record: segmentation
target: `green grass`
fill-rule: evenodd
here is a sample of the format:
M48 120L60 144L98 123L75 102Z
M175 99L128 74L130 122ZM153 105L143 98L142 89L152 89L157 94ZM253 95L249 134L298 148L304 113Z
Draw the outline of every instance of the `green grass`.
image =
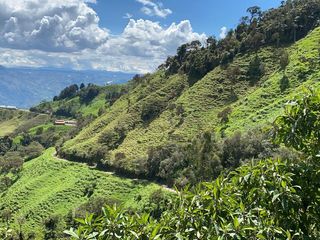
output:
M36 135L37 131L42 128L43 130L43 132L45 132L51 129L55 132L58 133L64 133L69 131L71 127L72 128L73 128L72 126L68 126L64 125L60 126L61 125L55 125L51 122L48 123L39 125L28 130L28 133L33 136Z
M0 137L6 136L12 134L14 131L34 117L31 113L25 111L15 110L10 110L0 109Z
M101 108L105 108L106 106L105 94L99 94L94 100L87 105L81 105L81 106L79 110L83 115L83 116L87 116L91 114L95 116L98 116L99 109Z
M4 193L0 199L1 208L10 209L13 213L12 227L17 227L16 223L17 217L24 216L27 220L23 227L25 232L35 231L38 235L38 239L42 239L42 224L44 220L51 215L59 215L64 216L70 211L90 199L86 194L86 189L95 184L93 195L90 197L102 197L119 200L123 203L124 207L137 208L142 207L149 197L150 193L160 188L158 185L144 181L132 180L120 178L109 173L99 171L92 169L85 165L77 163L70 162L53 157L54 149L48 149L43 155L24 164L19 180L12 185L7 192ZM134 200L137 195L142 195L142 199L139 203Z
M99 142L99 138L115 130L119 126L127 129L124 141L116 148L110 150L111 158L111 163L115 161L115 154L121 152L127 157L123 168L134 169L136 160L145 159L149 148L171 142L186 142L204 130L212 130L217 132L219 137L222 128L227 136L237 131L246 131L250 128L265 126L271 123L282 110L283 105L295 95L300 93L303 86L318 86L319 71L320 67L318 53L320 34L320 28L317 28L305 38L286 48L290 56L290 63L286 71L291 86L285 92L281 92L279 82L283 75L279 63L279 54L283 48L266 47L261 49L257 52L265 67L265 74L257 85L251 86L246 76L249 63L256 53L250 53L236 56L231 66L240 66L240 74L235 81L231 81L228 71L228 67L219 67L213 70L191 87L186 86L186 78L182 75L175 75L168 78L160 71L153 74L126 95L121 98L102 116L98 118L91 124L83 129L78 136L64 144L63 151L81 156L88 152L100 149L104 144ZM177 97L167 100L167 107L158 117L148 124L143 123L140 118L142 104L155 100L159 102L163 101L164 97L174 92L178 93ZM233 109L228 124L221 123L216 115L228 106ZM182 105L184 111L182 115L177 114L177 105ZM235 102L231 98L233 90L238 98ZM180 94L178 90L181 85L185 87Z
M315 30L308 36L287 49L290 56L290 63L287 67L285 72L278 70L273 73L267 80L262 83L260 87L251 93L243 97L239 101L232 105L233 111L231 115L227 130L227 133L231 134L236 131L246 131L250 128L266 125L272 123L276 116L278 116L281 112L285 103L295 98L296 95L299 95L304 87L319 87L320 65L318 52L320 36L320 28ZM281 92L279 83L284 74L289 78L290 86L285 92ZM302 61L302 56L306 59Z

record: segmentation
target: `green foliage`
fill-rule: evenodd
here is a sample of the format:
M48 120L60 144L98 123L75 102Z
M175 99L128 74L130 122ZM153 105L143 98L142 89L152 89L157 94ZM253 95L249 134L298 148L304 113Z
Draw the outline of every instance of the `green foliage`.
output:
M281 92L283 92L288 88L290 87L290 83L289 79L285 74L280 80L280 88Z
M0 137L0 155L3 155L11 149L13 145L13 141L10 137L6 136L8 137Z
M159 147L151 148L148 153L146 168L149 177L156 177L166 181L169 186L175 186L180 188L189 184L194 185L202 181L210 181L218 177L223 169L233 169L240 166L241 162L247 162L253 159L257 159L266 158L281 154L281 150L276 146L270 143L266 134L260 131L256 130L243 135L239 133L225 139L219 141L212 132L205 132L196 137L190 142L186 144L175 144L173 143Z
M62 90L58 97L54 97L54 101L62 100L65 99L74 97L77 93L79 89L78 85L74 84L72 85L71 85Z
M102 216L90 215L83 220L79 220L80 225L77 230L64 231L75 239L89 239L93 237L97 239L114 239L114 237L125 239L316 239L320 238L319 209L320 184L318 180L320 176L320 168L319 161L264 160L257 162L251 162L226 175L221 175L213 182L202 183L190 190L186 189L179 194L179 198L174 200L158 219L151 217L148 213L133 214L125 210L106 206ZM275 122L275 140L279 143L284 143L313 157L319 152L317 117L319 115L318 108L320 101L319 92L308 91L305 95L296 101L296 103L287 108L285 116L280 116ZM230 144L234 145L240 143L240 136L236 135ZM206 152L206 143L201 148ZM209 139L209 135L204 136L204 140ZM231 150L225 152L232 154ZM236 153L240 152L236 149Z
M4 156L0 158L0 172L1 174L5 174L10 173L10 172L15 174L22 170L23 160L17 153L13 152L9 152Z
M264 73L264 66L257 54L250 62L249 64L249 68L247 73L249 77L250 81L250 82L252 85L256 83L256 82L260 80L260 79Z
M280 66L282 70L285 70L287 66L288 66L290 62L289 55L287 51L283 51L280 56Z
M106 207L102 216L96 217L90 215L84 220L79 220L80 226L76 231L72 230L65 232L71 236L82 239L90 239L90 236L95 235L96 239L114 239L115 236L122 239L174 239L287 239L296 238L300 239L307 238L315 239L319 237L318 209L319 203L315 196L319 196L317 179L319 166L306 164L302 162L294 163L267 160L250 165L246 165L231 173L226 177L221 176L214 182L201 184L192 191L183 191L178 199L173 202L173 207L164 212L158 221L147 214L133 214L127 211L113 207ZM300 174L306 171L311 171L307 177L308 181L301 181ZM316 191L310 197L309 193L311 190Z
M44 226L45 230L44 239L52 240L61 238L62 236L61 231L59 231L59 224L61 221L61 217L57 216L58 215L53 215L44 220Z
M282 142L286 145L292 147L296 149L304 152L309 155L314 156L318 155L320 152L320 129L319 121L320 111L320 90L315 91L313 90L305 89L301 97L295 100L288 103L285 109L285 115L280 116L276 119L274 123L275 129L274 134L274 138L276 142Z
M217 116L219 117L217 118L220 118L222 123L227 123L229 120L229 115L231 114L232 110L230 107L228 107L226 108L220 112L219 112Z
M81 89L79 94L80 102L83 104L87 104L89 103L99 94L100 90L98 86L92 85L88 85L88 87L87 88L83 88Z

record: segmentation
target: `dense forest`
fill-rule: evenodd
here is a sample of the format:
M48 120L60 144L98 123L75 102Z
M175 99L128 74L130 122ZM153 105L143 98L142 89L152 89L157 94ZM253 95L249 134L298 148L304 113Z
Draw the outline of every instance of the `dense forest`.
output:
M239 24L222 39L209 37L205 43L196 41L179 46L175 56L171 56L153 73L135 76L127 84L99 86L93 84L69 85L50 101L45 101L27 111L0 109L0 235L2 239L313 239L319 239L319 172L320 134L319 129L320 93L319 75L320 67L320 0L289 0L283 2L279 8L263 11L257 6L249 8ZM76 126L56 125L56 120L77 121Z

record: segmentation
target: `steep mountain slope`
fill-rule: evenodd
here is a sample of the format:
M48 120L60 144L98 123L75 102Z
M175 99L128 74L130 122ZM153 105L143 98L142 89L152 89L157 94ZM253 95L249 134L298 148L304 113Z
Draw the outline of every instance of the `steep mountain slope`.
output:
M148 150L151 146L158 146L170 142L185 142L206 129L213 130L222 135L229 135L237 131L262 126L272 122L275 116L281 111L283 104L299 93L302 87L318 85L317 79L319 75L319 52L320 28L317 28L306 37L292 45L284 48L266 47L262 48L258 51L236 56L231 64L217 67L200 80L196 84L189 86L187 77L179 74L166 77L163 70L136 80L137 86L126 95L122 96L106 113L80 132L78 136L64 144L61 154L71 159L87 161L102 156L107 165L139 173L139 166L144 165ZM249 64L257 54L264 64L264 75L257 84L252 84L246 75ZM279 59L281 52L285 49L289 53L290 62L285 71L280 69ZM222 122L218 116L220 112L230 106L229 122ZM280 82L285 75L289 81L289 87L281 90ZM232 69L239 65L238 74L232 74Z
M11 218L11 227L18 228L19 219L23 216L24 220L22 228L25 234L32 232L36 234L36 239L43 239L42 235L43 231L43 224L45 220L52 215L64 217L71 211L90 200L99 197L119 202L124 206L133 209L142 207L148 201L150 194L154 191L158 190L161 186L143 181L123 179L106 172L102 172L91 169L85 165L70 162L53 157L54 149L48 149L43 155L38 158L25 163L18 179L6 192L2 193L0 200L0 208L2 212L10 212ZM65 228L64 221L61 219L60 225ZM134 200L139 197L139 201Z

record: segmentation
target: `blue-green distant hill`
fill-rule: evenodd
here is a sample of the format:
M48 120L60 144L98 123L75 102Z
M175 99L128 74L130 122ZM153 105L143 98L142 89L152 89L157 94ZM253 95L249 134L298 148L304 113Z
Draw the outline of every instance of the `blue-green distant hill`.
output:
M61 69L37 68L7 68L0 66L0 105L13 105L22 108L28 108L39 103L43 100L50 100L54 96L58 94L62 89L71 84L92 83L99 85L104 85L112 83L117 84L126 82L132 78L133 74L130 74L118 72L96 71L80 71Z

